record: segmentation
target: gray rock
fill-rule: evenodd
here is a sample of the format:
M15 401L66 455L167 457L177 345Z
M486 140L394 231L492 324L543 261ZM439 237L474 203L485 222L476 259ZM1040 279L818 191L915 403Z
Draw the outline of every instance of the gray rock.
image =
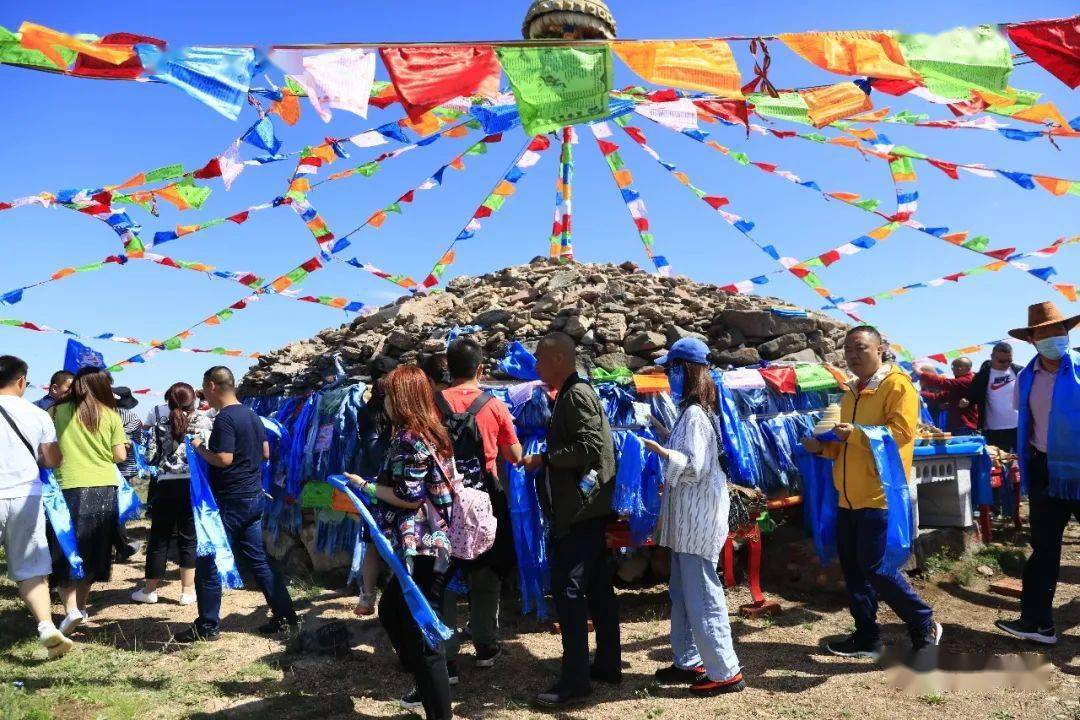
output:
M722 324L738 328L747 338L765 338L792 333L813 331L817 326L817 321L814 317L798 318L785 318L778 316L767 310L722 310L717 317Z
M589 331L593 323L592 319L579 315L573 315L568 317L562 330L575 339L580 341L583 336Z
M618 343L622 343L626 336L627 330L627 324L625 315L612 313L601 313L597 316L595 329L597 336L607 342Z
M807 338L805 334L799 333L791 333L773 339L758 346L758 351L762 358L769 360L775 360L781 357L802 351L808 347Z
M665 344L666 339L663 334L656 332L640 331L629 336L624 343L624 349L629 354L643 354L655 350L663 348Z
M741 331L736 328L727 328L720 330L714 334L710 332L711 336L708 341L711 347L718 350L725 350L741 345L746 342L746 337Z
M700 333L692 332L674 324L669 324L665 330L666 338L668 346L681 339L689 337L696 338L704 342L708 341L707 337Z
M487 327L497 324L505 323L511 319L512 315L508 310L501 308L494 308L480 313L473 318L473 323L482 327Z
M623 367L629 367L630 358L625 353L609 353L597 356L594 360L595 366L611 371Z
M716 365L722 367L732 366L735 367L742 367L755 364L761 362L761 357L756 349L751 347L744 347L730 350L718 351L713 351L710 356L711 361Z
M780 361L787 362L805 362L816 363L821 362L821 359L813 349L809 348L778 358Z

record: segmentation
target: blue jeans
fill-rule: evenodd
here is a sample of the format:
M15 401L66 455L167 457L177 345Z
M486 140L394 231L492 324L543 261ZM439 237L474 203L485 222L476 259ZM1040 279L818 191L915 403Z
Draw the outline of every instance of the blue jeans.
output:
M866 509L850 510L842 507L837 510L836 529L837 552L849 595L850 611L856 624L856 635L865 640L879 641L879 628L876 619L879 599L884 601L906 625L912 638L918 639L927 635L932 629L932 610L915 592L899 571L885 573L883 566L886 545L887 509Z
M280 573L275 573L269 563L265 550L262 533L263 497L223 499L219 502L220 515L233 553L239 566L247 568L262 592L275 618L294 624L297 619L291 600ZM199 615L195 625L200 632L215 632L219 629L222 588L214 561L213 555L196 558L196 590Z
M671 627L671 642L677 668L690 669L704 665L709 679L717 682L728 680L740 672L740 665L733 648L733 642L723 588L716 571L716 564L705 557L672 551L669 591L672 604Z

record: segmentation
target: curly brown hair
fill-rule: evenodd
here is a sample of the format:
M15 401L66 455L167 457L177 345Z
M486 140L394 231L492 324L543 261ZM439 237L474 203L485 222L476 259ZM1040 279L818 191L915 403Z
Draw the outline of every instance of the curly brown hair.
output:
M423 439L441 458L446 459L453 457L453 450L450 438L442 423L435 403L433 390L427 376L420 368L414 365L400 365L384 377L386 396L386 407L394 427L407 430Z

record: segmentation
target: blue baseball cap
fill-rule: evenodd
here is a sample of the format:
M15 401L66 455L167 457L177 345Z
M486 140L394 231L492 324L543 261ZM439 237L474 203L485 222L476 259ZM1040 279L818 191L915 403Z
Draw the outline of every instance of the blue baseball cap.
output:
M656 363L663 366L678 360L704 365L708 364L709 348L702 340L692 337L685 337L673 343L666 355L657 359Z

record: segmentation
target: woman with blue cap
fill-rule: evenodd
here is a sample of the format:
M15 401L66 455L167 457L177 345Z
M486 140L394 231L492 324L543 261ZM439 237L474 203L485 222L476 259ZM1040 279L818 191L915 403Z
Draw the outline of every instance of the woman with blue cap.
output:
M657 544L671 549L671 573L669 589L672 604L671 637L675 663L654 673L658 681L672 684L689 683L691 693L702 697L740 691L746 688L733 644L724 592L716 570L728 532L729 499L719 423L717 390L708 363L709 348L698 338L684 338L674 343L667 354L657 361L667 372L673 396L679 401L680 413L665 446L645 439L646 448L662 457L665 483L656 539Z

